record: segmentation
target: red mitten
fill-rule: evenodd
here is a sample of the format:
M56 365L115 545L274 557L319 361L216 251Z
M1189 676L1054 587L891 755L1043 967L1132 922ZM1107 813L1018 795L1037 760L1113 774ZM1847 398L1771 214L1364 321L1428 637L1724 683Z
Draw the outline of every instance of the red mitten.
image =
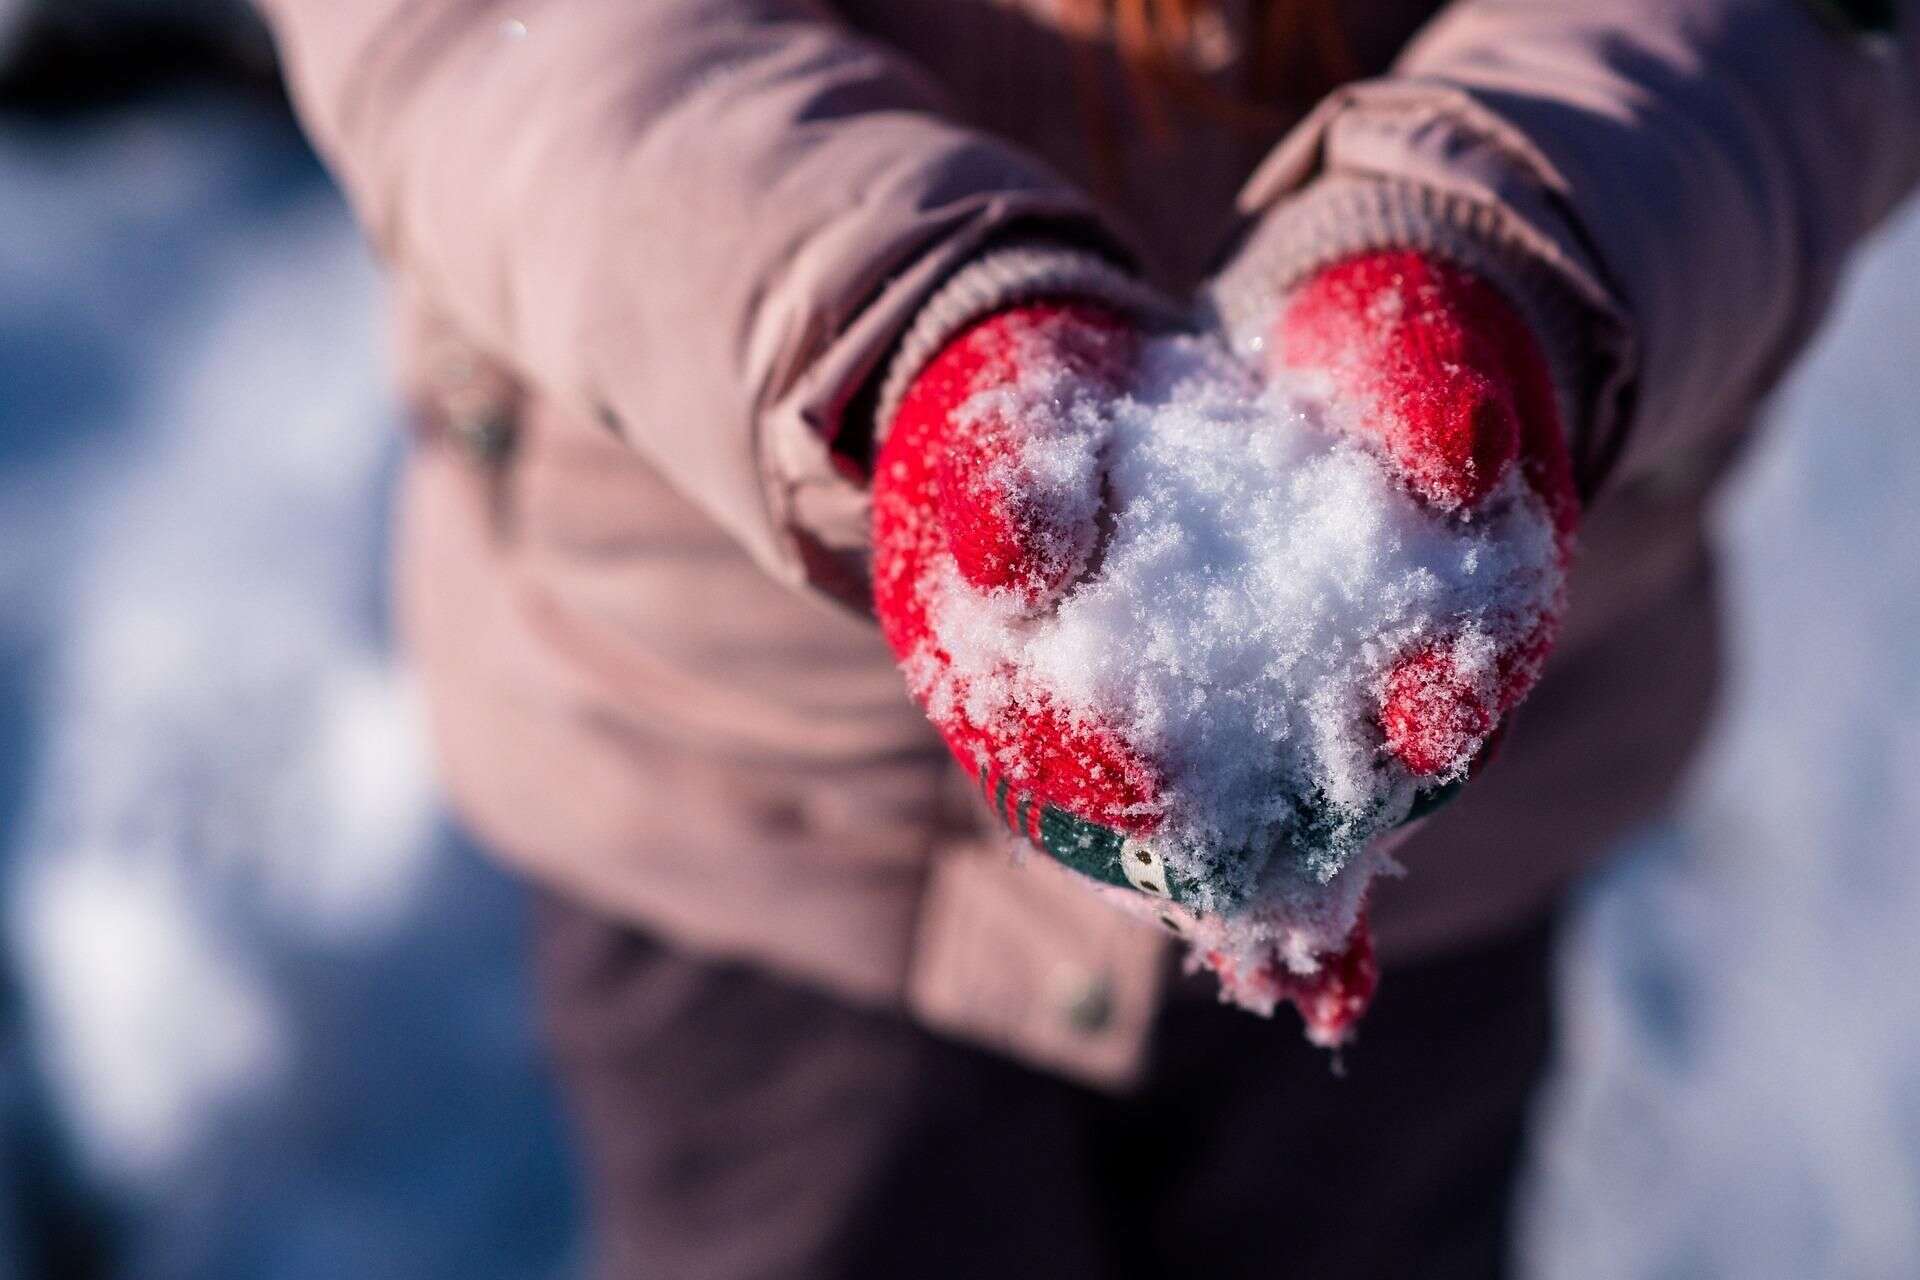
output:
M1069 716L1021 671L998 672L996 694L988 703L943 679L952 660L933 630L929 609L943 573L951 569L977 590L1007 593L1035 612L1044 608L1086 571L1098 537L1099 492L1047 494L1019 456L1031 427L999 410L964 412L981 393L1012 387L1025 375L1049 368L1068 390L1091 396L1118 393L1132 371L1140 340L1134 328L1111 311L1085 303L1045 303L1004 310L967 328L932 359L907 387L876 461L874 483L874 598L881 629L954 755L1001 807L1001 819L1036 841L1046 805L1123 833L1142 834L1155 824L1156 774L1111 727Z
M1222 952L1208 951L1201 959L1220 981L1222 990L1235 1003L1250 1009L1268 1008L1283 999L1293 1003L1302 1018L1309 1041L1331 1049L1346 1043L1370 1006L1380 981L1380 970L1364 907L1341 953L1319 956L1319 967L1309 974L1294 973L1277 955L1269 955L1262 963L1248 968Z
M1475 275L1413 250L1364 253L1324 269L1289 295L1276 321L1271 357L1277 369L1324 374L1335 397L1361 406L1357 427L1390 461L1414 493L1440 510L1470 515L1517 466L1552 518L1562 569L1568 565L1580 512L1549 366L1531 330L1497 290ZM1558 608L1489 663L1473 664L1484 675L1465 679L1445 640L1402 659L1387 681L1380 716L1389 750L1417 775L1455 773L1483 747L1503 717L1528 694L1556 637Z

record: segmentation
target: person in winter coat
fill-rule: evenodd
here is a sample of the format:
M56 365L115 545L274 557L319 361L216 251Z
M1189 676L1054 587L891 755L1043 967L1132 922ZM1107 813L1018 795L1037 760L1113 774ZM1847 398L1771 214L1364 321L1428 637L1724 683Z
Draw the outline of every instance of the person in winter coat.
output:
M1715 602L1701 512L1763 398L1817 323L1850 249L1920 177L1920 14L1869 0L1369 0L544 0L262 0L302 116L396 274L404 375L421 430L405 481L398 588L405 635L426 686L443 779L463 820L549 891L538 937L548 1021L587 1163L597 1260L607 1276L1482 1275L1500 1272L1523 1115L1548 1049L1547 965L1554 909L1572 877L1665 800L1702 729L1716 669ZM1193 300L1225 327L1281 316L1253 345L1391 407L1379 447L1431 501L1472 503L1487 477L1519 466L1579 538L1567 618L1524 714L1507 719L1501 758L1399 850L1410 876L1379 885L1369 913L1387 980L1340 1079L1291 1027L1227 1010L1174 963L1174 938L1110 907L1049 858L1011 858L1002 826L1025 820L948 756L986 728L926 718L909 700L884 635L909 648L920 622L886 587L905 556L947 555L970 580L1050 573L1017 493L913 479L953 449L958 392L1006 360L998 335L1020 327L1071 354L1102 333L1132 343ZM990 732L992 750L1031 766L1033 801L1096 819L1131 783L1125 761L1041 718ZM1381 706L1386 745L1416 772L1486 738L1518 689L1453 690Z

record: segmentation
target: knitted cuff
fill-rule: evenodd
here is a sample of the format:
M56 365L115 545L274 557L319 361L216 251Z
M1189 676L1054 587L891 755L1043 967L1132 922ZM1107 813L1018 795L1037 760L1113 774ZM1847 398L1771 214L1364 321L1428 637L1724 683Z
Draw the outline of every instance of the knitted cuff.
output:
M1591 356L1593 315L1563 281L1489 207L1447 192L1383 178L1333 175L1323 177L1267 214L1231 265L1213 284L1206 299L1215 319L1238 351L1255 350L1264 342L1284 293L1324 267L1364 252L1398 248L1418 250L1446 260L1489 281L1513 305L1540 342L1553 376L1561 413L1577 458L1588 435L1588 390L1597 374Z
M883 442L897 408L914 376L942 349L973 323L1006 308L1046 300L1078 300L1102 304L1129 316L1147 328L1173 328L1186 319L1157 292L1101 256L1055 243L1014 243L990 250L955 272L921 308L889 363L876 404L875 445Z

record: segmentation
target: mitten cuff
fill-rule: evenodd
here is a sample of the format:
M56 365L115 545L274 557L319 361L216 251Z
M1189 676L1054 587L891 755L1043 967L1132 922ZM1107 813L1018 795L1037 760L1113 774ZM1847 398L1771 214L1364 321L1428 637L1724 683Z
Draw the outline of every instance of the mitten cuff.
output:
M1178 309L1149 287L1100 255L1050 242L1014 243L988 251L954 273L923 305L888 366L876 404L875 444L882 443L910 382L933 357L973 323L1010 307L1047 300L1077 300L1103 305L1128 316L1148 328L1173 328L1183 321Z
M1266 214L1232 266L1214 285L1207 299L1216 319L1238 351L1256 350L1266 339L1283 294L1323 268L1367 251L1410 248L1448 261L1489 281L1514 306L1540 343L1553 375L1562 420L1576 443L1587 435L1587 390L1599 373L1590 357L1593 314L1508 224L1486 205L1426 186L1380 178L1328 175Z

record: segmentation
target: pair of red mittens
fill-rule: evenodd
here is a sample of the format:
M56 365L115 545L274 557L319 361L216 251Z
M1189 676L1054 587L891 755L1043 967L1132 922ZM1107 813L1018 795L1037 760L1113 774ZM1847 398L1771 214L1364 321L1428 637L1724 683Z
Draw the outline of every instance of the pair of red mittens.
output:
M1001 309L967 326L918 368L892 412L874 470L874 589L877 614L890 647L909 667L950 661L927 607L929 577L955 571L972 589L1009 596L1031 613L1045 610L1089 571L1098 541L1100 484L1076 501L1060 502L1023 461L1032 424L1020 420L1015 397L998 404L981 393L1015 386L1037 364L1073 378L1083 396L1121 396L1135 373L1145 335L1116 308L1065 296ZM1264 349L1270 373L1319 374L1340 399L1361 407L1353 426L1420 500L1443 513L1469 515L1517 468L1552 518L1564 568L1580 511L1550 370L1538 342L1510 303L1480 277L1416 251L1393 250L1358 255L1322 269L1283 298ZM966 698L945 697L929 711L956 758L996 796L995 778L1017 777L1023 803L1001 817L1037 842L1042 811L1060 812L1123 837L1149 837L1158 819L1161 776L1116 728L1068 714L1030 674L1012 668L997 675L1015 690L1020 714L973 718ZM1417 778L1458 775L1532 686L1554 638L1557 617L1550 615L1488 663L1455 663L1446 638L1401 658L1387 677L1378 715L1385 749ZM1340 955L1328 955L1313 974L1294 974L1276 962L1258 978L1299 1008L1316 1042L1337 1044L1364 1012L1378 977L1364 918Z

